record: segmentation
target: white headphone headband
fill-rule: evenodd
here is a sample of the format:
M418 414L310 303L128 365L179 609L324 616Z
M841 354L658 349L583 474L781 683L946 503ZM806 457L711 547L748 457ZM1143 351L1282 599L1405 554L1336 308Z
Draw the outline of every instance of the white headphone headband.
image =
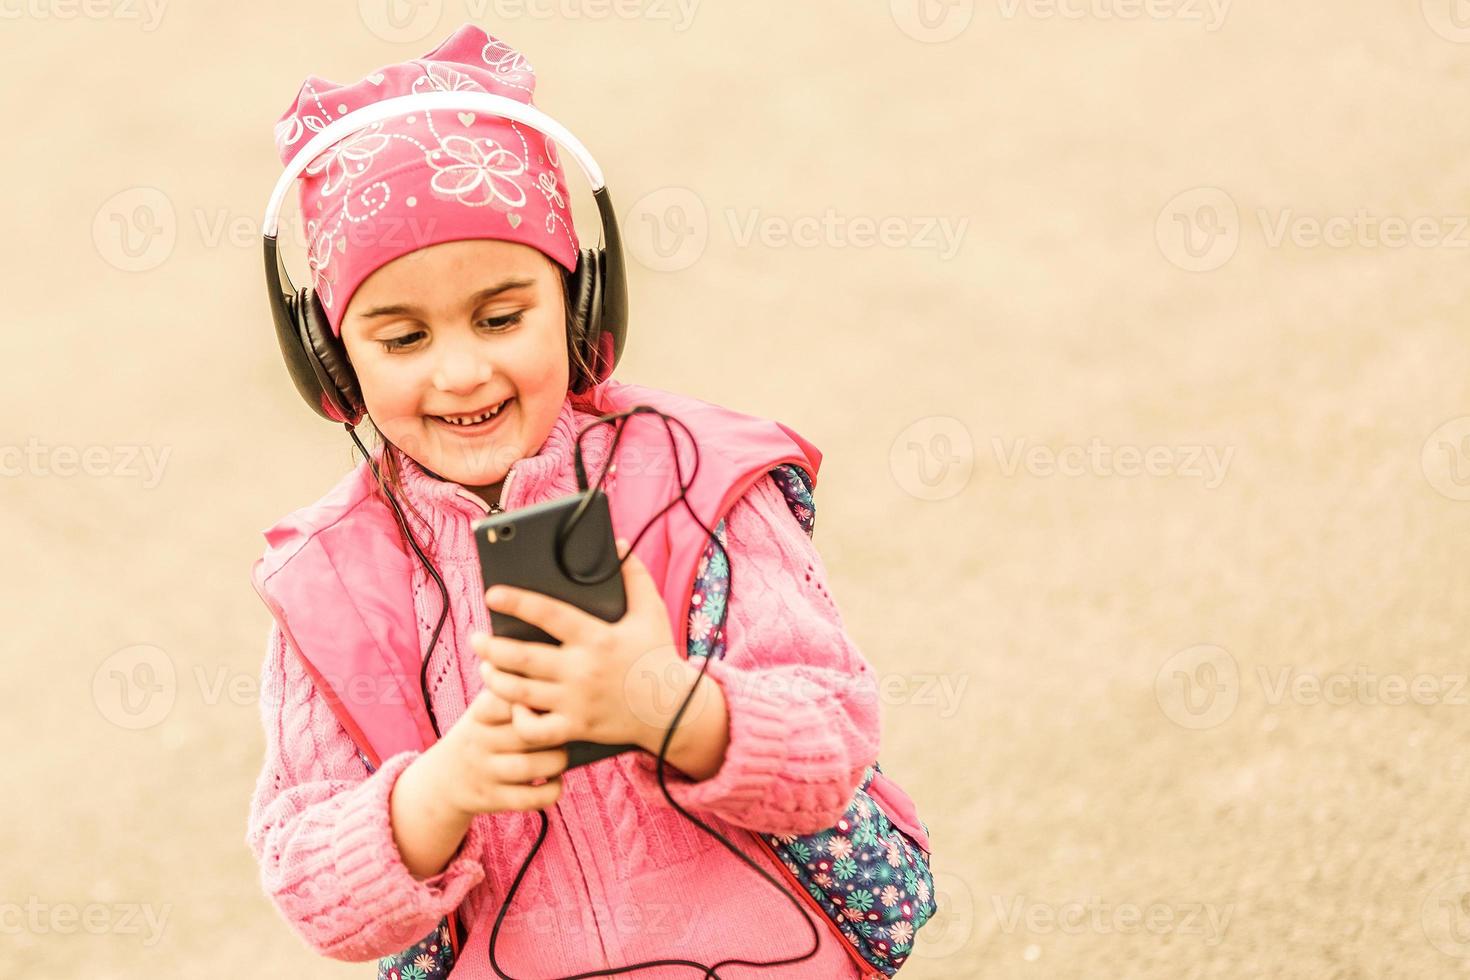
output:
M319 132L298 151L279 179L270 197L262 224L265 236L275 236L281 208L293 182L324 149L354 132L374 123L413 112L438 110L477 111L523 123L545 134L567 149L577 161L586 175L594 192L601 190L605 183L601 168L580 141L561 124L535 107L508 97L485 92L461 91L434 91L390 98L365 106L335 120Z

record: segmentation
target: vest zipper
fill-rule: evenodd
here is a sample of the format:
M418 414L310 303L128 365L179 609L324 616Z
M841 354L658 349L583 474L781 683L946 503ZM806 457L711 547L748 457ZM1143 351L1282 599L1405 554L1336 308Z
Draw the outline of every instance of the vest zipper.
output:
M508 492L511 481L516 472L513 464L502 484L502 488L498 502L494 504L489 504L482 498L470 492L462 486L457 488L456 493L466 499L472 500L490 515L504 513L506 509L504 503L508 498Z

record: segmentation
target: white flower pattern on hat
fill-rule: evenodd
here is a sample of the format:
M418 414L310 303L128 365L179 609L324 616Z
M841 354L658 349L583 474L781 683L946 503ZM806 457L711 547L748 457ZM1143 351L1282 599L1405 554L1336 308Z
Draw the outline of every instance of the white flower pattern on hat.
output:
M308 128L314 133L319 132L326 128L327 122L319 116L311 115L304 115L299 117L294 116L281 120L275 127L275 140L279 151L296 143Z
M549 236L555 236L559 222L573 250L577 247L575 237L567 223L561 216L560 209L565 210L564 200L558 189L554 173L547 170L539 173L537 179L537 187L552 207L547 213L544 225L546 232Z
M543 194L549 202L558 207L564 207L564 200L557 187L555 176L550 170L540 171L537 177L537 182Z
M308 264L313 276L316 294L325 307L333 307L333 289L335 277L329 268L334 240L334 231L340 224L340 217L332 229L323 231L313 237L307 253Z
M517 209L527 203L524 191L513 178L525 172L525 162L490 138L473 139L453 134L440 140L442 149L430 151L426 160L437 172L431 180L431 186L436 192L458 198L468 206L483 206L497 200ZM446 165L441 162L446 155L453 162ZM475 191L480 188L484 189L476 196Z
M518 51L498 40L492 40L483 47L481 56L486 65L499 74L517 77L527 73L533 73L533 69L529 61Z
M391 189L386 181L379 180L353 195L349 195L344 198L344 205L341 216L352 222L360 222L375 215L382 210L391 197ZM366 208L366 212L354 212L353 207L354 200Z
M297 143L309 128L313 133L321 132L335 118L322 101L309 80L302 87L302 92L309 94L319 114L302 114L299 119L294 116L280 121L274 130L278 151L283 153L284 149Z
M415 80L411 88L412 92L417 93L424 91L485 91L484 87L467 75L437 63L432 63L427 66L427 74Z
M372 162L372 158L389 144L389 136L381 133L382 123L375 124L332 145L305 168L305 173L313 176L325 170L327 175L320 192L325 196L331 196L343 186L343 182L366 172Z

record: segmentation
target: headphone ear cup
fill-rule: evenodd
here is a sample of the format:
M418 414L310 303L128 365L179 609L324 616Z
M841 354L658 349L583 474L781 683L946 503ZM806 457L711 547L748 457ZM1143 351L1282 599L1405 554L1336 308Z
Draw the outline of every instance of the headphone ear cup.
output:
M336 421L357 425L365 414L357 378L348 358L343 343L333 332L329 321L312 289L301 289L298 295L299 325L303 350L322 390L322 404L318 412Z
M573 319L574 340L584 360L595 372L597 368L597 353L601 335L601 319L603 270L601 250L588 248L580 250L577 267L569 279L568 297ZM574 391L580 393L592 385L593 379L583 377L574 380Z

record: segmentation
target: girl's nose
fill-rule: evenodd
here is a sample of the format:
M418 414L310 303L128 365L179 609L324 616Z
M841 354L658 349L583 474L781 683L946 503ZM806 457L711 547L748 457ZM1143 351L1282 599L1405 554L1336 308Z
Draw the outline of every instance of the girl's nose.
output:
M481 386L492 377L491 365L473 350L463 349L447 352L440 359L433 376L433 383L437 389L448 392L467 393Z

